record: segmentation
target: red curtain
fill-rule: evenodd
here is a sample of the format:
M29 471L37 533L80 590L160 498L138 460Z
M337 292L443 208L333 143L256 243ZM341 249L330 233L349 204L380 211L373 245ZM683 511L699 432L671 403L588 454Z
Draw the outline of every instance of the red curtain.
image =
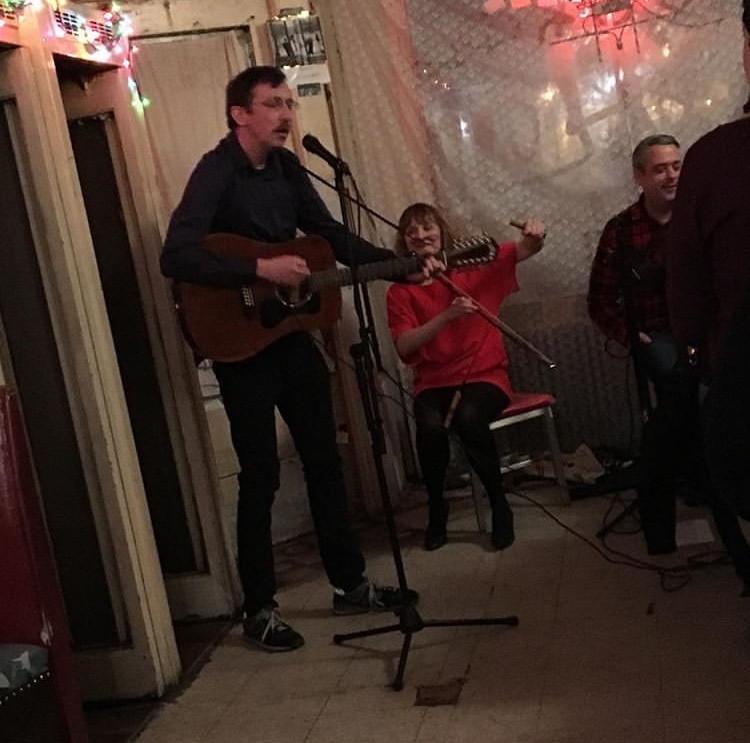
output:
M88 739L78 686L74 672L70 635L67 627L62 600L57 580L55 564L34 479L22 421L15 397L6 387L0 385L0 566L0 643L14 643L46 646L63 738L73 743L85 743Z

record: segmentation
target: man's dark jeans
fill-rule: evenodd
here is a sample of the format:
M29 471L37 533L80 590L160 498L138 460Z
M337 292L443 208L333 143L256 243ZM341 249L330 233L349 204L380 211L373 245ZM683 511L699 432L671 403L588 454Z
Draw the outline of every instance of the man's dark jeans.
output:
M638 494L644 534L649 552L664 552L674 548L676 516L676 486L678 474L684 474L693 484L698 485L704 482L700 465L702 457L697 376L688 368L679 364L676 344L668 334L650 333L653 342L637 346L635 360L639 370L653 383L656 396L656 403L643 427L641 439L641 456L639 465Z
M277 341L257 355L240 362L213 364L230 424L232 441L240 464L237 526L238 568L245 596L245 610L249 616L273 601L276 589L271 534L271 509L279 483L280 467L277 448L275 408L279 410L290 431L303 465L310 506L324 566L331 585L350 591L363 580L364 560L348 520L343 474L337 446L328 368L308 333L294 333Z
M637 361L654 384L657 403L643 429L638 494L644 534L649 551L664 551L674 544L676 488L678 476L682 475L698 488L708 500L718 532L739 574L747 584L750 580L750 549L741 530L736 516L727 503L714 497L708 479L703 434L704 424L701 405L701 386L698 372L687 364L687 358L680 354L672 337L662 333L653 333L651 344L642 344L637 351Z

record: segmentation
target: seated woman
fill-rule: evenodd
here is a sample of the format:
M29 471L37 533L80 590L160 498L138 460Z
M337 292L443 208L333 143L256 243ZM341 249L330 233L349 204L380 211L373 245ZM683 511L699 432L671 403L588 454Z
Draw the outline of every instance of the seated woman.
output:
M388 322L397 352L402 360L413 367L417 453L428 497L429 516L424 545L426 550L438 549L446 543L448 507L444 497L444 480L449 461L449 434L458 436L469 461L487 492L492 510L492 544L500 551L514 542L513 514L503 491L499 457L489 424L500 416L509 401L510 387L507 358L501 333L476 312L477 302L496 315L503 300L517 289L515 264L540 251L544 238L544 226L539 220L528 220L524 224L521 241L500 244L493 262L467 270L447 271L446 276L474 299L459 296L435 277L418 284L392 284L387 293ZM435 256L443 249L449 249L453 238L451 230L436 208L427 204L417 203L408 207L401 215L395 249L399 255L416 254L425 258Z

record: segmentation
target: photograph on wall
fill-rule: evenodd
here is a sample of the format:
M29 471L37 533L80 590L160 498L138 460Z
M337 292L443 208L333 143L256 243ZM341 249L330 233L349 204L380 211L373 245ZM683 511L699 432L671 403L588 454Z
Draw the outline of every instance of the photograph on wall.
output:
M268 21L270 38L273 46L276 65L281 67L325 63L326 57L319 20L316 16L305 16L303 17L289 17Z

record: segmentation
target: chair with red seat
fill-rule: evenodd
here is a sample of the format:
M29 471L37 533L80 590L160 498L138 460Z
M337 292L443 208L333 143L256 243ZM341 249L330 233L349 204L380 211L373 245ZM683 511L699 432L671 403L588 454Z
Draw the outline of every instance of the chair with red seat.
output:
M515 392L511 396L510 402L499 418L490 424L490 430L497 431L532 419L541 418L543 423L556 481L563 493L563 503L570 503L562 458L555 425L553 409L555 398L551 395L545 393ZM471 486L479 531L487 531L482 500L485 495L476 475L471 471ZM501 466L501 471L505 473L523 468L537 459L529 455Z

